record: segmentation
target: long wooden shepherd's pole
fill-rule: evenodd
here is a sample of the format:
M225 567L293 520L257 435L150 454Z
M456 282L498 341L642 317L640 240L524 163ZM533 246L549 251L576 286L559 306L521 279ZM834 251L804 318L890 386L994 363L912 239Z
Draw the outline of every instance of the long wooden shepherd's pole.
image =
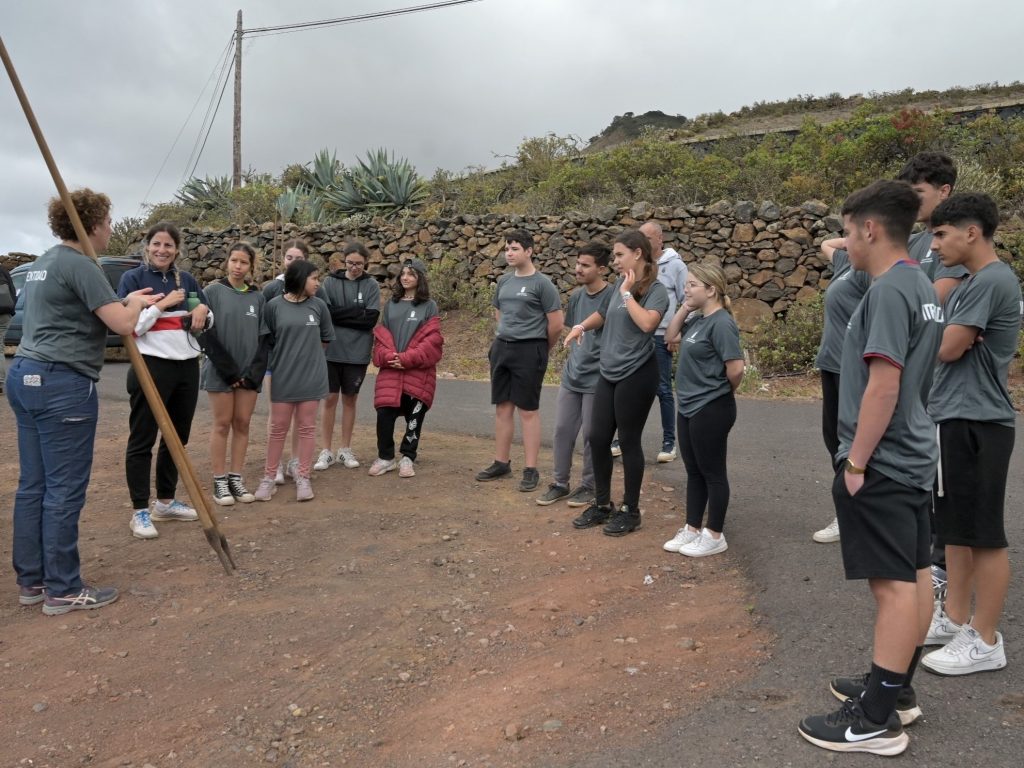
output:
M196 509L207 540L219 558L226 572L230 575L235 566L226 537L221 533L195 472L156 388L148 368L132 336L127 335L122 337L132 365L167 446L184 482L193 505ZM96 254L71 199L29 103L3 41L0 36L0 56L66 210L75 230L78 241L87 255L95 260Z

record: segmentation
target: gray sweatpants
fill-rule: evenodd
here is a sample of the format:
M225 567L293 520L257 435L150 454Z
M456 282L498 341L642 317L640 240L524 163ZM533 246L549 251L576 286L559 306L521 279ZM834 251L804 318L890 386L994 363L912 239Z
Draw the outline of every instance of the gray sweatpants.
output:
M554 464L554 482L568 488L576 440L582 428L584 461L581 485L593 489L594 479L590 445L590 433L594 394L582 394L560 386L556 402L556 422L553 442Z

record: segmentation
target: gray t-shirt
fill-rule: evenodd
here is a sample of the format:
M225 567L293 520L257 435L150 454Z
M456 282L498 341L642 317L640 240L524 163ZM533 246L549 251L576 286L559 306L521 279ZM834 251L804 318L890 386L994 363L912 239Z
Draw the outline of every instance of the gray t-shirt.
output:
M1016 352L1022 312L1021 291L1019 281L1011 268L1000 260L987 265L959 285L950 295L945 305L946 324L978 328L983 336L954 363L938 363L927 410L936 423L957 419L995 423L1015 427L1015 415L1007 386L1008 370Z
M508 341L548 340L547 313L561 309L560 297L557 290L549 278L537 270L531 276L517 277L513 271L499 277L491 305L501 312L496 334L498 338Z
M315 295L299 303L290 302L282 295L267 303L262 316L261 333L270 333L274 340L269 367L272 371L271 402L299 402L322 399L328 394L328 372L322 344L334 340L334 328L327 305Z
M835 459L842 460L848 456L857 428L862 399L869 379L869 360L877 356L901 368L898 402L888 425L868 463L872 469L901 484L926 490L932 488L938 455L934 425L926 410L942 329L942 314L931 282L916 263L901 261L875 279L851 318L844 342L840 380L838 429L841 442Z
M611 300L600 310L604 320L600 356L600 375L610 382L621 381L641 366L654 352L653 331L645 332L636 325L625 307L619 286L624 278L620 277L614 285ZM658 311L663 315L667 310L669 303L668 293L664 285L655 280L641 298L632 297L631 301L635 301L645 309Z
M388 300L385 307L381 324L392 334L397 352L404 352L413 336L427 320L438 315L438 308L433 299L420 303L404 300L396 302Z
M676 379L676 392L678 412L689 419L715 399L732 392L732 387L726 375L725 362L732 360L743 359L738 327L732 315L722 308L707 316L697 313L686 324L682 331Z
M103 365L107 327L94 313L99 308L119 300L102 269L92 258L68 246L57 245L39 257L26 275L22 339L15 355L44 362L62 363L96 382Z
M262 291L264 297L267 302L274 298L283 294L284 292L284 286L283 275L280 275L269 281L263 286Z
M818 369L838 374L840 370L843 342L850 317L870 285L870 276L865 272L853 269L847 251L837 248L832 257L833 277L826 290L824 301L824 324L819 351L814 363Z
M933 282L945 278L962 279L968 275L966 268L962 266L944 267L938 255L931 250L931 245L933 238L933 233L927 228L922 231L911 235L908 241L908 251L911 258L918 262L929 280Z
M380 289L376 279L364 273L359 279L353 280L331 274L322 281L318 295L330 308L367 309L380 311ZM332 362L364 365L369 363L371 359L373 340L372 328L364 329L352 328L334 325L335 338L326 351L326 359Z
M219 342L231 356L241 373L251 364L259 348L261 317L266 301L262 292L257 290L239 291L222 282L216 282L205 287L207 302L216 319L215 333ZM202 388L212 392L232 392L231 382L223 381L210 359L205 358L202 369Z
M561 385L570 391L583 394L595 393L599 376L600 345L604 327L586 332L580 341L570 346L561 376ZM566 312L566 326L571 327L582 322L595 312L601 312L612 298L613 289L611 285L607 285L595 294L589 294L585 287L580 287L570 296Z

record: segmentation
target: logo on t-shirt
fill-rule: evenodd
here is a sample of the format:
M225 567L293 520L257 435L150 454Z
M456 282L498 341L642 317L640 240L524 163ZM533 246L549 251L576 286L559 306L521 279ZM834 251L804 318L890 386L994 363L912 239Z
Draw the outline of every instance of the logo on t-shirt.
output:
M254 305L249 305L249 308L246 314L246 315L250 317L254 317L256 316L255 307Z
M933 251L929 250L921 260L919 264L927 264L932 263L933 259Z
M931 321L940 323L944 322L943 312L941 306L929 303L922 305L922 310L923 318L927 321Z
M415 320L416 318L416 314L415 310L411 310L408 319L407 317L407 321Z
M697 338L699 333L699 329L693 331L693 332L690 336L686 338L686 343L696 343L698 339Z
M313 325L317 325L319 324L312 313L308 315L308 320L306 324L308 326Z
M526 293L526 286L522 286L519 293L521 295Z

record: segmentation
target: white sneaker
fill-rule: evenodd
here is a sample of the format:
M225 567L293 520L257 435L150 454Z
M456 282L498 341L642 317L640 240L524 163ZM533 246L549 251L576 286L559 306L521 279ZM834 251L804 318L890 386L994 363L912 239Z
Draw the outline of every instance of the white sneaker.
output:
M292 458L286 463L284 471L284 477L293 480L297 479L299 462L298 458Z
M723 533L719 538L715 539L706 527L701 532L699 536L689 543L683 546L679 550L680 554L691 557L703 557L720 553L725 551L728 547L725 537Z
M302 502L314 499L314 494L310 479L305 477L301 477L296 478L296 501Z
M830 524L824 528L815 532L811 537L815 542L822 543L833 543L840 540L840 533L837 518L833 518Z
M398 465L394 459L388 460L380 458L377 458L370 467L368 474L372 476L379 476L396 469Z
M943 647L924 656L921 660L921 665L932 672L941 675L964 675L977 672L998 670L1007 666L1002 635L996 631L996 643L992 646L987 645L976 630L969 624L964 624L955 638Z
M663 544L663 550L670 552L679 552L681 547L692 542L700 536L700 531L691 531L688 527L684 526L679 529L673 538Z
M320 452L316 461L313 466L313 469L317 471L322 471L327 469L335 463L336 461L334 454L330 449L325 449Z
M284 468L283 464L278 464L275 476L274 481L276 485L282 485L285 483Z
M414 477L416 473L413 460L407 456L403 456L398 465L399 476L403 478L409 478Z
M346 468L358 468L360 464L351 448L340 448L337 453L337 461L343 463Z
M944 612L941 601L936 601L931 623L924 644L926 646L945 645L954 639L961 630L961 626L952 621Z
M621 457L621 448L618 440L616 438L612 443L610 449L611 455L614 457Z
M667 463L675 460L677 453L675 445L666 443L657 455L657 463ZM671 450L666 450L667 447Z
M270 476L264 476L261 480L255 492L254 497L256 501L269 501L277 491L277 483L275 478Z
M150 517L155 521L193 521L198 520L198 514L195 509L174 498L169 504L164 504L158 500L154 500Z
M158 531L152 523L149 510L147 509L135 510L130 522L130 529L134 537L142 539L152 539L158 537Z

